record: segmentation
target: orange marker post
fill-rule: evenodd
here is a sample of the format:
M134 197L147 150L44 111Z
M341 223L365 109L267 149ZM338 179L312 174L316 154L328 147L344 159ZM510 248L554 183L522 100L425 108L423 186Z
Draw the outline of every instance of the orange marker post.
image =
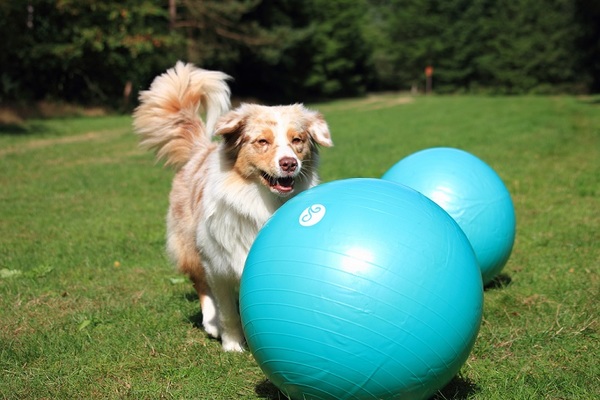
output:
M425 68L426 84L426 92L427 94L431 93L432 89L432 81L433 71L434 71L433 67L429 65Z

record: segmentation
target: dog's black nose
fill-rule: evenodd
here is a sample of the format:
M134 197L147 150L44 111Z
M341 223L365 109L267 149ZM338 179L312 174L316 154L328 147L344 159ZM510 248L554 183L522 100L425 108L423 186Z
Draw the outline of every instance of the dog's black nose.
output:
M293 172L297 169L298 164L297 160L291 157L282 157L284 158L280 159L279 164L281 168L284 172Z

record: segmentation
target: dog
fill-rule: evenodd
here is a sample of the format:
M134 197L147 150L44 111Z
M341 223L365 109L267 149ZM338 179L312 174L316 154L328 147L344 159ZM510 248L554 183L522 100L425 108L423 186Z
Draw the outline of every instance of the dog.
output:
M203 329L213 338L220 338L224 351L243 351L245 341L238 310L239 284L247 254L260 228L281 205L298 193L319 184L317 171L320 147L329 147L333 145L329 128L322 115L299 104L280 106L266 106L246 103L230 111L229 76L221 72L207 70L179 61L175 66L155 78L149 89L139 93L140 104L133 113L135 132L140 136L140 146L148 150L154 150L158 159L175 168L167 219L167 252L179 271L189 276L200 299ZM205 123L200 115L201 109L205 115Z

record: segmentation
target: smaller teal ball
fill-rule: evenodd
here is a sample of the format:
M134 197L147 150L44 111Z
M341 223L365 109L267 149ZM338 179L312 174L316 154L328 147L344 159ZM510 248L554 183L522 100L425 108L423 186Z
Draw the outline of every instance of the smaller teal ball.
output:
M261 229L248 254L240 285L240 314L249 349L266 376L287 396L297 400L318 399L342 400L427 399L454 377L468 357L476 339L482 315L483 293L480 271L468 240L454 220L436 204L418 192L402 185L379 179L349 179L323 184L302 193L286 202Z
M514 206L509 192L501 179L493 169L479 158L463 150L442 147L423 150L410 155L397 163L384 174L382 179L406 185L420 192L435 202L453 217L469 239L477 258L481 270L483 283L487 284L500 273L510 257L515 239L516 225Z

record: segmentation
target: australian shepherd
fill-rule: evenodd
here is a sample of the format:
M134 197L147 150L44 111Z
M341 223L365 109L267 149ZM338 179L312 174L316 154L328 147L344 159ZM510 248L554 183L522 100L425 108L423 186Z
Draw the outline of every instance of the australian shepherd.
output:
M204 329L211 337L220 338L224 351L243 351L244 341L238 310L239 282L249 249L261 227L282 204L296 194L317 184L318 151L320 146L329 147L333 145L327 124L320 113L307 109L303 105L269 106L246 104L230 111L230 90L226 82L230 78L222 72L205 70L179 61L174 68L155 78L149 90L140 92L140 104L134 113L134 127L140 138L141 147L155 151L158 158L176 169L167 218L167 251L179 270L190 277L200 300ZM205 113L205 123L199 113Z

